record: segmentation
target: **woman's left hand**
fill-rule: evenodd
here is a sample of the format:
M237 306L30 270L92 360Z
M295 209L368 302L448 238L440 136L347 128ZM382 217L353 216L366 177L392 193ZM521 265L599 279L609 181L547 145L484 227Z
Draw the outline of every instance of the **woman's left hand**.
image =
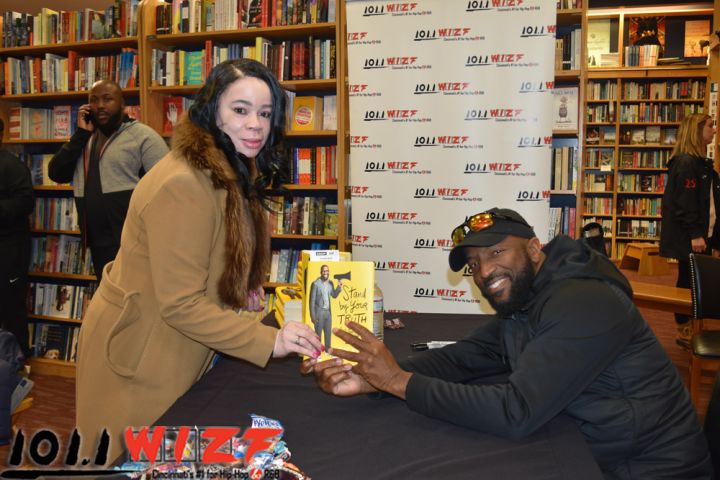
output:
M320 340L312 329L305 324L297 321L287 321L279 331L276 337L275 344L273 351L273 357L277 358L286 356L292 353L296 353L314 358L319 356L322 348Z

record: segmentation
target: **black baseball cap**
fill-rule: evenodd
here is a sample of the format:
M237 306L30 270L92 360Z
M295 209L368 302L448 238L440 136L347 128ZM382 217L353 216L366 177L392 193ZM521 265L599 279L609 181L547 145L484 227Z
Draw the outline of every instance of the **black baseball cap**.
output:
M449 266L454 271L459 271L466 265L466 256L463 249L468 246L487 247L497 244L509 235L529 239L536 236L533 229L522 216L513 210L508 209L493 208L477 215L489 214L492 219L492 223L476 231L467 226L468 220L456 228L465 228L466 234L462 241L453 248L449 255ZM476 216L467 217L471 219Z

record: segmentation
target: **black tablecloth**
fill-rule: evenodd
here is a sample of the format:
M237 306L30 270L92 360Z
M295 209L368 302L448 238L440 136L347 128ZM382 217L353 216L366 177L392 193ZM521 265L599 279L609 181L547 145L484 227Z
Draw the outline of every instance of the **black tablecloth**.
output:
M237 359L223 358L157 421L156 425L249 426L251 413L280 420L285 429L284 439L292 455L292 461L315 480L334 479L493 479L602 479L601 475L584 439L574 423L565 417L559 417L531 436L521 441L510 441L423 416L408 409L404 402L395 398L372 398L368 397L338 398L322 393L312 378L299 375L299 358L272 361L264 370ZM407 328L385 331L385 342L399 359L414 354L409 345L416 341L459 339L477 327L484 316L414 314L401 316Z

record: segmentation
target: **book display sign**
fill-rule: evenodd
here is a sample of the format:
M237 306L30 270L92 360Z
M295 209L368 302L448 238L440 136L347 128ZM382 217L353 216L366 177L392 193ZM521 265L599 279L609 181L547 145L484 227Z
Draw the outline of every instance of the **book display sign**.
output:
M352 198L351 232L353 259L375 261L377 284L384 294L385 309L423 312L474 313L492 311L468 276L448 270L449 232L468 216L498 206L515 209L531 223L540 239L548 236L552 166L553 96L555 73L556 5L552 2L505 2L502 7L492 1L483 9L462 1L422 0L404 4L382 1L346 3L349 116L349 182ZM577 105L573 112L569 97L567 108L557 110L563 128L577 128Z

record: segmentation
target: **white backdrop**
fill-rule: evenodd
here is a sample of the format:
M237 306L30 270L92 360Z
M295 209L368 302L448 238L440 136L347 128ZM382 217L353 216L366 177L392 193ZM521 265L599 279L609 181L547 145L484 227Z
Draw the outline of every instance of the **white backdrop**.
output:
M451 247L450 232L469 215L497 206L515 209L529 221L543 242L548 236L548 223L552 122L552 87L554 76L555 1L544 0L420 0L412 2L360 1L347 3L350 122L350 180L352 196L353 260L375 260L377 282L384 292L385 310L468 313L491 312L466 272L452 273L446 258Z

